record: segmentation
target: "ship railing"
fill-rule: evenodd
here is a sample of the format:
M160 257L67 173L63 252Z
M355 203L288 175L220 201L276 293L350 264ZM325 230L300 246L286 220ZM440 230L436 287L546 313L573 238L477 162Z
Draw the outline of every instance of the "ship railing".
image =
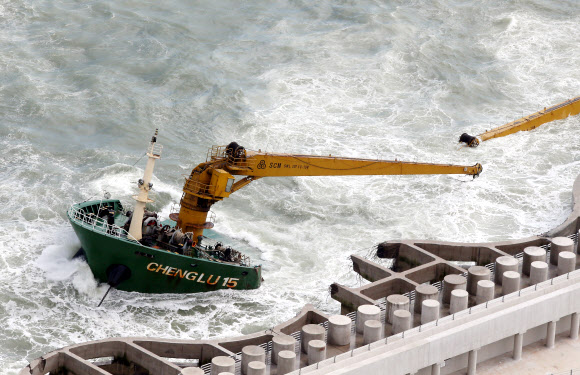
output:
M205 161L211 161L226 160L226 164L233 169L249 169L255 167L256 163L256 160L246 158L245 149L241 155L229 155L227 152L227 146L213 146L209 150Z
M160 157L162 152L163 146L157 143L154 143L150 145L147 151L147 153L152 155L155 156Z
M108 236L129 240L140 244L137 240L124 229L114 224L109 224L103 219L92 213L88 213L77 207L71 207L67 214L73 221L79 225L102 233Z
M210 260L217 261L222 261L212 256L209 252L214 251L216 245L218 241L208 237L203 236L202 244L197 246L196 249L201 257L206 258ZM232 252L233 251L239 254L239 260L235 263L239 263L240 265L250 267L251 265L251 258L239 251L232 248Z
M185 183L183 189L183 190L192 194L195 194L210 195L210 184L206 184L201 182L197 180L194 180L186 176L185 177Z

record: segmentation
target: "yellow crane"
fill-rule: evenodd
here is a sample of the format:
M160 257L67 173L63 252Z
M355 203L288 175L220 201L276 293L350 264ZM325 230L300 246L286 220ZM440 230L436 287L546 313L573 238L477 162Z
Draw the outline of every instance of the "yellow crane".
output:
M177 221L177 227L184 232L193 232L194 239L203 234L203 230L213 227L213 223L207 221L208 213L212 205L252 182L263 177L366 175L415 175L438 174L462 174L476 176L483 170L479 163L471 166L380 160L327 156L319 156L269 153L247 150L234 142L226 146L214 146L209 150L206 162L200 164L194 168L184 184L179 214L170 214L171 219ZM244 177L235 181L235 175Z
M459 142L465 143L471 147L477 147L482 142L491 139L501 137L521 131L529 131L545 123L566 118L580 113L580 96L579 96L548 108L544 107L544 109L501 126L484 132L476 136L472 136L466 133L461 134Z

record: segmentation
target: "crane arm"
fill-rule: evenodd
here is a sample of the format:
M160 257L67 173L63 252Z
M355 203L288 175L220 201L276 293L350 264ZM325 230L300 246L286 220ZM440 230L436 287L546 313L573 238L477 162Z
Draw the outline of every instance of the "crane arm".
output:
M481 165L466 166L445 164L422 163L384 160L362 159L342 157L301 155L263 153L247 151L245 157L233 159L228 165L227 170L233 175L241 175L259 177L317 176L375 175L414 175L437 174L455 174L478 175L482 169Z
M193 232L195 238L203 234L203 229L212 227L214 224L206 222L209 210L213 204L226 198L232 193L242 188L257 179L265 177L308 176L380 175L414 175L437 174L462 174L476 176L483 170L480 164L470 166L379 160L339 157L264 153L247 150L233 142L226 146L214 146L208 154L208 160L194 168L184 184L180 210L177 220L177 226L185 232ZM236 182L235 175L244 177Z
M482 142L495 138L503 137L521 131L528 131L540 126L548 122L564 119L570 116L578 115L580 112L580 96L576 97L548 108L544 107L544 109L527 116L487 131L476 136L472 136L464 132L460 137L459 142L465 143L471 147L477 147Z

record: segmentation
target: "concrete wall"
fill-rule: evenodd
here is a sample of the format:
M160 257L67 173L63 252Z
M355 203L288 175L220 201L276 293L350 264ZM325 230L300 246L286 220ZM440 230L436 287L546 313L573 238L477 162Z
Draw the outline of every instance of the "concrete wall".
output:
M413 374L434 364L446 361L446 366L440 370L444 373L449 373L465 367L466 363L465 355L471 350L478 350L478 362L511 351L513 347L513 335L524 331L524 345L546 338L546 324L551 321L560 321L556 327L558 331L565 332L570 326L570 314L580 311L580 271L575 271L571 278L561 277L551 286L549 282L536 291L529 289L520 297L516 295L502 303L500 297L496 300L493 307L482 308L451 321L447 319L439 325L424 329L421 333L408 331L406 338L393 340L386 344L381 342L369 351L362 347L354 351L352 356L345 355L319 364L319 369L311 372L318 374L355 374L382 375L387 368L389 375ZM303 369L302 374L310 373L307 369Z

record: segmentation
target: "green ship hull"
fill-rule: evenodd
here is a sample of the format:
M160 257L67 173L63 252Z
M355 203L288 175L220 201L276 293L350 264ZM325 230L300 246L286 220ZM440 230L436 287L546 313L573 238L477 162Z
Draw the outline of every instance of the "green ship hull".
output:
M184 255L174 252L172 248L156 242L146 245L131 238L123 228L127 218L122 206L118 200L108 199L107 200L91 201L73 205L67 212L68 218L81 243L90 269L97 280L111 284L120 290L145 293L195 293L212 291L220 289L257 289L261 283L261 266L251 266L242 262L235 263L220 260L218 256L211 256L216 253L211 245L196 245ZM110 282L119 266L123 271L123 276L120 282ZM106 206L110 213L110 217L99 217L99 211Z

